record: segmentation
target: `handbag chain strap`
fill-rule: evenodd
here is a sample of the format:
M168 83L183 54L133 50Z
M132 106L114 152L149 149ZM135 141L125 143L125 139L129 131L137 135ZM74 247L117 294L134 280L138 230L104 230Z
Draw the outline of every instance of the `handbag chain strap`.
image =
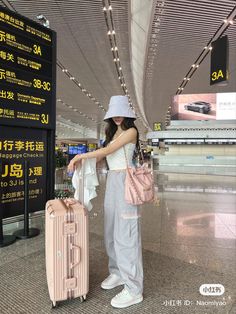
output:
M140 160L141 159L142 160L142 164L144 164L144 158L142 150L141 151L140 141L138 141L138 152L139 156L141 156Z

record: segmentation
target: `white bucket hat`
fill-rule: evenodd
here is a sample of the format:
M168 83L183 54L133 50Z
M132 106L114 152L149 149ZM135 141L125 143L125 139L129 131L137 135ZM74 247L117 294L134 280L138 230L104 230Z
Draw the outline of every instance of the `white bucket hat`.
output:
M108 120L109 118L116 117L124 117L137 119L136 118L135 114L129 105L128 97L127 96L117 95L110 98L109 107L109 108L105 115L104 120Z

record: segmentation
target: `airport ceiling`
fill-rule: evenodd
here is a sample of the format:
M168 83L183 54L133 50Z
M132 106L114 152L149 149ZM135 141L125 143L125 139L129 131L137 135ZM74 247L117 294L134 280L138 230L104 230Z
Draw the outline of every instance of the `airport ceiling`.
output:
M103 133L104 129L103 117L108 106L109 98L113 95L128 94L138 117L137 124L144 139L145 133L152 128L154 122L168 123L169 117L169 111L173 95L183 93L235 92L236 86L236 31L235 26L236 0L201 0L197 1L185 0L78 0L0 0L0 4L40 23L36 16L43 14L50 23L50 28L57 32L57 136L65 138L96 138L99 132ZM209 49L211 42L223 34L227 34L229 38L229 82L227 86L210 86L210 56Z

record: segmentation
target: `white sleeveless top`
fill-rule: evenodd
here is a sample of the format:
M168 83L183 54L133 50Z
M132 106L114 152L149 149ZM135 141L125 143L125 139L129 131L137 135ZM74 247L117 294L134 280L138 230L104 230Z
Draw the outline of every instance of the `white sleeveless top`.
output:
M132 160L136 144L132 143L128 143L120 148L114 152L106 156L107 161L109 168L109 170L119 170L126 169L127 166L125 157L124 148L125 148L126 155L127 159L128 166L132 166ZM110 143L114 142L116 139L110 142ZM122 135L123 133L119 134Z

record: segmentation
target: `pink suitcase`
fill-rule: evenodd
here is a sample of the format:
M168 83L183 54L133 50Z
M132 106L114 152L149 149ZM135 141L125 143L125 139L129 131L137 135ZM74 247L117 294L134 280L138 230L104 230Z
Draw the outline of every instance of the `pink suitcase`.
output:
M89 288L89 273L88 220L88 216L86 208L78 201L71 199L66 200L58 199L50 200L46 203L46 220L45 233L46 241L45 245L46 253L46 271L49 294L52 302L52 307L56 307L57 301L65 300L80 297L81 302L86 299ZM73 203L74 203L70 205L67 203Z

